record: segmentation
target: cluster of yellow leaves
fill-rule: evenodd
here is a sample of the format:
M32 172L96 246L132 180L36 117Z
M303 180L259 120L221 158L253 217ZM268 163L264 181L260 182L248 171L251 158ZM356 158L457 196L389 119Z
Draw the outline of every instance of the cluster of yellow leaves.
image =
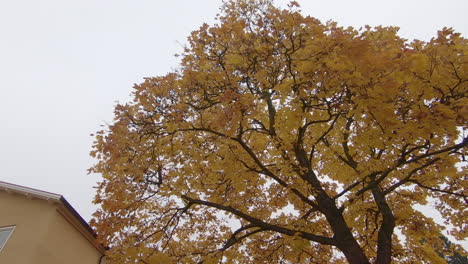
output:
M468 235L466 200L466 163L456 170L460 155L466 154L466 135L460 144L461 132L467 130L468 104L468 42L451 29L444 29L430 42L415 41L409 44L397 35L398 28L389 27L365 28L361 30L342 28L331 22L324 24L295 10L297 3L293 2L290 9L278 9L266 1L230 1L225 4L217 25L205 25L191 34L179 71L160 77L148 78L141 84L135 86L133 102L115 107L115 123L97 134L92 155L99 161L90 171L103 175L95 202L100 205L93 222L101 240L112 248L108 255L117 263L168 263L172 262L191 263L278 263L285 260L294 263L314 263L339 262L331 246L309 241L300 236L275 233L245 218L244 214L275 226L332 238L334 234L326 217L304 200L315 202L321 190L335 201L354 236L370 260L376 258L377 233L383 217L369 189L376 184L382 190L405 239L393 238L394 260L403 263L440 261L437 251L442 245L438 239L443 228L415 210L414 204L425 204L429 196L437 202L437 208L453 227L452 234L461 240ZM320 188L311 184L306 175L315 175L320 182ZM337 197L342 190L355 183L354 187ZM236 226L242 227L233 237Z

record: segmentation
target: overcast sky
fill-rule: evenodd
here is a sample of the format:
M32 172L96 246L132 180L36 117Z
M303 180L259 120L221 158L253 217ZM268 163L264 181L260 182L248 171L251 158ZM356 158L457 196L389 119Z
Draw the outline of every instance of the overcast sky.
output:
M85 219L89 220L95 207L91 204L98 175L87 175L87 170L94 162L89 156L93 139L90 135L112 120L113 106L118 102L127 102L133 84L141 82L143 77L162 75L177 67L177 60L173 55L181 52L187 36L204 22L212 23L222 0L175 0L171 1L147 0L0 0L0 180L53 192L63 194ZM403 38L428 40L445 26L452 27L466 37L468 33L468 0L397 0L389 1L367 0L326 0L298 0L304 13L325 21L332 19L344 26L383 25L399 26ZM289 1L276 1L283 5Z

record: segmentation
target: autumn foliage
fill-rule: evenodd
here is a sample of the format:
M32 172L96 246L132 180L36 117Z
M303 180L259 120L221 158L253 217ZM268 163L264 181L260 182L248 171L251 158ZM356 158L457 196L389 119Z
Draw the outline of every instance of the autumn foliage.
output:
M98 162L89 171L103 175L95 201L100 207L93 221L101 241L110 246L109 257L116 263L388 263L445 263L438 253L445 244L440 238L446 231L459 240L468 236L466 152L468 107L468 41L450 29L443 29L429 42L417 41L409 42L399 37L395 27L342 28L333 22L322 23L318 20L301 14L295 1L286 9L277 8L268 1L252 1L233 1L225 3L215 25L204 25L192 33L178 70L164 76L149 78L134 87L133 102L116 106L114 122L97 135L92 154ZM441 226L416 208L429 202L444 217L446 226Z

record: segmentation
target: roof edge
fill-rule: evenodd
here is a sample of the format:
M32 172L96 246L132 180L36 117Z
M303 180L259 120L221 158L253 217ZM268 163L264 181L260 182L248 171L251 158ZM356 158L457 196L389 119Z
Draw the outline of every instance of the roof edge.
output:
M81 216L72 206L65 198L66 197L61 196L60 200L67 209L68 210L69 210L83 227L95 238L97 238L97 236L93 229L89 226L89 225Z
M42 199L47 200L53 200L57 202L61 201L62 195L54 193L44 191L19 185L14 184L1 181L0 182L0 190L4 189L3 190L22 194L28 196L28 195Z

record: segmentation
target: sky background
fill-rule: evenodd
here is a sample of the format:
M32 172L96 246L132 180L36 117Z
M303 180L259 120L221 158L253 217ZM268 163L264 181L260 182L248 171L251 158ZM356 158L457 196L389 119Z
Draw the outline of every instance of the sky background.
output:
M134 83L140 83L144 77L162 75L177 67L177 59L174 55L181 52L189 34L205 22L212 24L221 4L222 0L176 0L170 1L148 0L0 0L0 180L61 194L69 201L86 220L90 219L95 207L92 203L96 183L99 179L99 175L88 175L87 170L94 162L89 156L93 139L90 135L113 120L113 107L118 102L127 102ZM343 26L385 25L399 26L401 36L407 39L428 40L445 26L452 27L466 38L468 33L468 0L447 0L443 1L401 0L386 1L372 0L329 0L325 1L307 0L296 0L301 4L303 13L317 18L324 22L331 19ZM275 2L284 6L288 1L278 1Z

